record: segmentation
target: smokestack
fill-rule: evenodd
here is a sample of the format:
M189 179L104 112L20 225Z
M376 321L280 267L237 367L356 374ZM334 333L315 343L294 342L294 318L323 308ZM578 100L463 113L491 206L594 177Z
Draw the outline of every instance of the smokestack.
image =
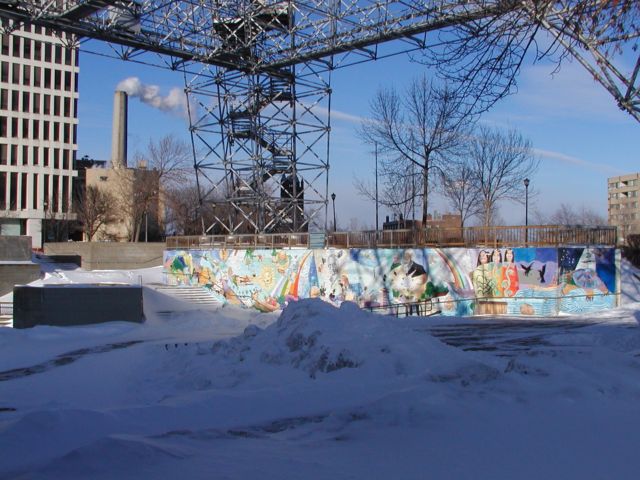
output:
M127 168L127 127L128 105L128 100L127 93L123 91L116 91L114 95L113 125L112 128L112 156L111 161L113 169Z

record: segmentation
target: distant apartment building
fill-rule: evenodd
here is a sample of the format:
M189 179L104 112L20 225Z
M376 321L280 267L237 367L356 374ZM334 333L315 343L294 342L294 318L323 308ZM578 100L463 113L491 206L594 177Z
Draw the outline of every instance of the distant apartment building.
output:
M619 242L623 243L627 235L632 234L640 234L640 173L634 173L608 179L608 221L610 225L618 227L618 232Z
M0 65L0 235L30 235L35 248L41 247L43 239L48 236L46 225L65 223L75 219L72 209L72 183L75 176L74 165L77 149L78 51L68 47L71 37L53 35L47 28L25 25L1 36ZM4 28L10 26L12 20L0 19Z

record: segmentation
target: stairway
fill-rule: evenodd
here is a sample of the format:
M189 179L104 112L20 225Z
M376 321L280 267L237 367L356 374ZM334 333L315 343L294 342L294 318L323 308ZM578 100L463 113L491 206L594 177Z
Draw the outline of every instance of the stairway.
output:
M13 327L13 302L0 302L0 327Z
M175 286L171 285L149 284L147 286L158 292L186 302L207 307L218 307L223 304L204 288L199 286Z

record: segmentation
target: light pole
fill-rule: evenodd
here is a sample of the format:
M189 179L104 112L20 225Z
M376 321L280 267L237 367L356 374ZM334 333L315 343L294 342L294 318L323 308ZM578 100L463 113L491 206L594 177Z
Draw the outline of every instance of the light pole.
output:
M375 202L376 210L375 208L376 220L376 233L379 229L379 211L378 188L378 154L377 141L375 144Z
M525 178L523 182L525 187L525 246L528 246L528 189L530 182L529 178Z
M337 227L336 222L336 215L335 204L336 194L332 192L331 196L333 203L333 212L334 227L333 229L335 233Z

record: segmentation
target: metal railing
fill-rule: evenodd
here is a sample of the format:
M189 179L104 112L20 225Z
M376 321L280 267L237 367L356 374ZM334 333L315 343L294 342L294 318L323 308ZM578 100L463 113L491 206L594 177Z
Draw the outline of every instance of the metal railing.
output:
M617 228L612 226L529 225L531 226L459 227L438 227L419 229L343 232L329 232L325 234L324 247L343 248L391 248L414 247L463 247L467 248L482 247L551 247L585 245L615 246L617 239ZM309 248L309 233L284 233L282 234L239 234L196 236L181 236L167 237L167 249L229 248L234 249L259 248Z

